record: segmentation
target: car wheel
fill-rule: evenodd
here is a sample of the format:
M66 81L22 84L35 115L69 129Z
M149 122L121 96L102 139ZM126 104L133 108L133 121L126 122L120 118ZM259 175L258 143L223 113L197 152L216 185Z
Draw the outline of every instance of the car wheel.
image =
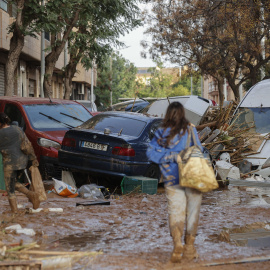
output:
M161 175L160 170L158 165L152 164L151 164L146 171L144 175L145 177L154 178L158 179L159 180Z

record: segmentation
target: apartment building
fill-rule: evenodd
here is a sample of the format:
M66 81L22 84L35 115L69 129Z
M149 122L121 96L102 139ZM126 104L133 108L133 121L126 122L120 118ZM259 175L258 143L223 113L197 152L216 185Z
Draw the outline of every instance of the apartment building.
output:
M203 87L204 91L203 92L203 96L204 98L213 100L217 103L219 104L219 95L217 83L212 77L208 76L209 77L204 77ZM224 100L227 101L235 100L234 94L227 81L226 82L223 86ZM240 87L239 91L242 91L242 92L243 93L239 93L241 98L245 95L245 90L244 92Z
M172 83L174 83L178 81L179 79L179 69L177 68L163 68L161 69L158 67L153 68L149 67L137 67L136 81L137 80L138 80L147 85L148 84L149 84L151 79L153 76L155 71L159 71L164 74L168 75L172 77Z
M41 95L40 87L41 71L41 37L39 33L36 38L28 36L25 39L25 44L21 54L15 76L16 78L16 83L13 94L17 96L26 97L40 97ZM12 21L16 11L16 8L10 4L9 0L0 0L0 96L4 96L5 70L5 66L7 59L9 50L11 34L8 34L7 28ZM91 74L92 74L91 70L85 70L80 64L77 69L78 71L73 79L73 90L70 98L75 100L89 100L90 98L91 80L92 82ZM63 75L62 68L68 63L69 57L62 52L56 64L52 80L53 95L52 98L63 98L64 94ZM50 45L50 34L45 32L45 49ZM93 76L93 85L96 86L96 69L94 69Z

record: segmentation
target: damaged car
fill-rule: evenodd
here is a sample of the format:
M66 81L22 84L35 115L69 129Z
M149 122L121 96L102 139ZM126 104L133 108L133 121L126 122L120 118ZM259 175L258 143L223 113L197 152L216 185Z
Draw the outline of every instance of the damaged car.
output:
M234 114L236 116L231 120L234 124L239 126L243 130L247 129L246 133L247 132L254 134L254 140L252 144L253 153L249 155L244 159L252 164L251 170L256 172L262 176L266 178L270 178L270 142L269 138L270 130L270 79L267 79L260 82L253 86L247 93L243 99L239 104Z
M61 146L62 140L66 131L83 123L93 116L91 114L83 105L71 100L67 100L43 98L23 97L0 97L0 111L6 113L12 121L12 124L18 125L25 133L32 144L40 165L39 167L43 179L49 179L52 177L61 178L62 171L58 163L58 151Z
M125 176L140 175L155 178L160 178L160 173L158 165L152 163L147 159L146 152L149 143L153 137L155 132L160 125L162 120L161 118L147 116L139 113L123 112L104 112L93 117L86 122L77 127L67 131L63 140L61 149L59 151L59 161L61 166L65 169L70 170L73 174L78 185L83 184L84 180L76 177L76 172L83 172L90 175L96 174L113 177L121 179Z
M190 96L182 96L163 98L157 100L153 102L143 109L139 111L141 113L154 116L163 118L165 116L167 108L171 102L179 102L184 106L186 118L193 124L196 126L199 125L204 116L207 112L209 108L212 104L209 100L198 96L192 95Z

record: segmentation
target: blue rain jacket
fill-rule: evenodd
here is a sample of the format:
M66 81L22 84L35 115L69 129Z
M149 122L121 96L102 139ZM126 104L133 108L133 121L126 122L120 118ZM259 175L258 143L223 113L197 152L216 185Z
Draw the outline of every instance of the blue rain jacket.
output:
M166 139L170 132L170 128L165 129L159 128L155 133L154 137L151 141L147 150L147 155L148 159L154 163L159 164L160 169L164 179L165 186L175 185L179 185L179 174L177 161L177 157L178 153L185 149L186 147L188 136L188 132L182 135L182 133L178 134L171 140L170 144L166 147L161 146L158 142L158 140L165 143ZM203 148L198 137L196 128L192 127L194 132L197 144L203 152ZM193 139L191 135L191 141L190 146L194 145Z

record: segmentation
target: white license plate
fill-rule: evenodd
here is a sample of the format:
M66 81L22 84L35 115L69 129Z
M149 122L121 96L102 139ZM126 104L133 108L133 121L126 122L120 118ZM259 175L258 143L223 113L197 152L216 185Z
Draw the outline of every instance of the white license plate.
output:
M96 143L85 141L82 142L82 147L93 149L94 149L102 151L107 151L107 145Z

